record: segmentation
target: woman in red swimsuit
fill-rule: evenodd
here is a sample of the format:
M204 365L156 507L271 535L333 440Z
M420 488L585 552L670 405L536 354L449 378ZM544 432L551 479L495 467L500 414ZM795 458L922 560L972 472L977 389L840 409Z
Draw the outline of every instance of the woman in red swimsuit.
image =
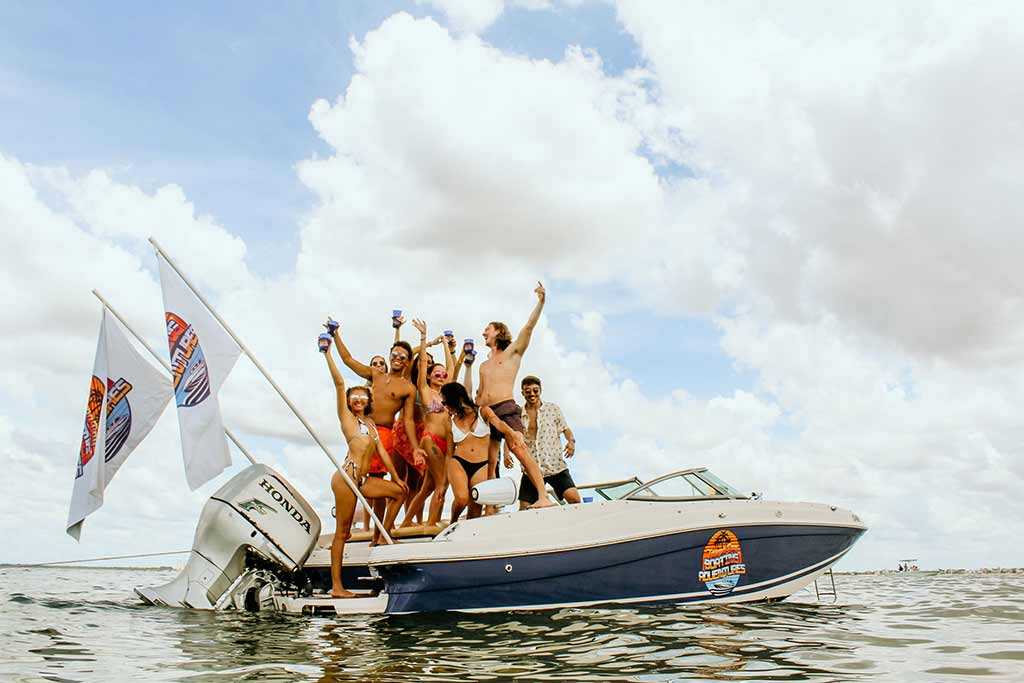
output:
M421 334L421 340L415 380L418 388L418 404L421 422L417 422L417 434L420 446L427 454L427 466L420 489L409 502L402 526L410 526L417 511L421 511L426 498L432 493L426 524L433 525L440 522L447 485L447 463L451 455L450 421L442 403L439 388L448 381L448 373L444 365L426 362L426 324L419 320L414 320L413 324ZM450 351L446 344L445 349L446 356L450 356Z

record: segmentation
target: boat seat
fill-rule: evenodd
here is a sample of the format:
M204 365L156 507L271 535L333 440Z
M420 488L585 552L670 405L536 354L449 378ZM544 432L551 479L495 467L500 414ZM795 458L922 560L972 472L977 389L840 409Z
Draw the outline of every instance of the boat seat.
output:
M422 537L433 538L449 525L445 520L433 525L415 525L403 528L396 528L391 532L391 536L396 539L402 539ZM352 532L348 542L367 542L371 540L373 535L373 530L357 530ZM328 533L320 536L317 542L318 547L329 548L333 540L334 534Z

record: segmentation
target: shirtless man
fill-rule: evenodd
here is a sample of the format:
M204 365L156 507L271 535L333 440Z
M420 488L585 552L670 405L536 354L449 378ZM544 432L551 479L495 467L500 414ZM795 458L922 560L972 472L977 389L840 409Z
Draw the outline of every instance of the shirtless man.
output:
M394 428L403 428L410 444L417 444L413 415L416 387L404 376L412 356L412 350L409 344L403 341L395 342L390 350L390 370L384 373L380 368L365 365L354 358L341 339L339 329L334 329L332 334L334 342L344 364L359 376L369 380L373 395L373 410L370 417L375 424L382 444L389 454L394 454ZM378 456L374 454L369 470L370 476L381 476L388 471ZM426 462L426 452L417 446L412 452L415 462ZM396 465L405 462L400 458L394 458ZM400 413L401 425L395 420Z
M485 343L490 351L488 359L481 364L479 371L480 386L476 394L476 405L490 407L499 418L515 431L524 432L520 408L514 401L514 384L525 352L544 305L546 292L539 281L535 291L538 301L529 318L516 339L512 340L508 326L501 322L490 322L483 332ZM527 452L523 458L517 453L523 472L535 485L540 497L532 507L545 507L553 504L548 498L540 470L535 460ZM488 458L488 478L495 478L498 456L502 437L501 432L492 427Z

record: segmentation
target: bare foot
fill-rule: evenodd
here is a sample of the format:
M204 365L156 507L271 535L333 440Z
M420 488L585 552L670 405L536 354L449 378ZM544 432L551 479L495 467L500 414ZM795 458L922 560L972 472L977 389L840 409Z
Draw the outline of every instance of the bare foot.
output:
M358 597L353 593L345 589L341 589L340 591L336 591L332 590L330 595L332 599L345 599Z
M531 505L529 509L536 509L548 507L556 505L548 498L544 498Z

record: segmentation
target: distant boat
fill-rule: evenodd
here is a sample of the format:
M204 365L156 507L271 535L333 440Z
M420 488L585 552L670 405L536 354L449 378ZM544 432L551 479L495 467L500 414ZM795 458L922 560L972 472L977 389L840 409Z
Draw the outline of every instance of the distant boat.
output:
M915 564L919 561L915 558L905 559L899 561L898 566L898 571L903 572L915 572L920 570L917 564Z

